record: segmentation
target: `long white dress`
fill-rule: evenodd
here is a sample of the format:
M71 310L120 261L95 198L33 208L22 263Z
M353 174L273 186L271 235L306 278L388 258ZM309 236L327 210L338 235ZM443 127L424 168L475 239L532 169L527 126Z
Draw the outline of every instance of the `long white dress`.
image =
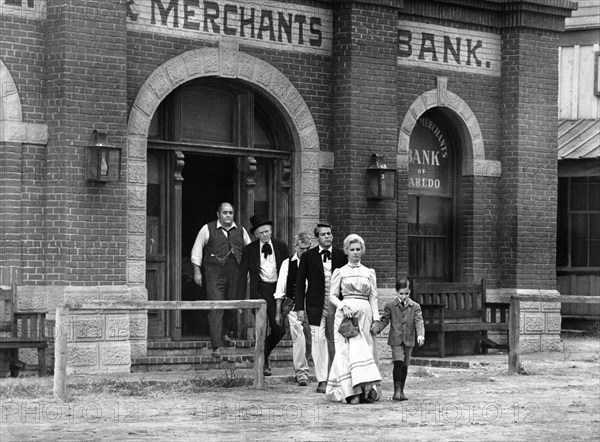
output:
M344 401L351 396L361 394L362 390L361 384L370 383L378 383L382 379L376 363L375 345L370 330L373 320L379 320L378 302L375 271L360 264L356 266L348 264L343 267L335 270L332 275L330 289L330 297L332 304L337 306L334 329L335 354L328 380L326 392L330 399L338 401ZM337 331L344 316L342 309L342 305L347 305L357 316L361 333L357 337L346 339ZM343 300L339 299L340 291L343 296Z

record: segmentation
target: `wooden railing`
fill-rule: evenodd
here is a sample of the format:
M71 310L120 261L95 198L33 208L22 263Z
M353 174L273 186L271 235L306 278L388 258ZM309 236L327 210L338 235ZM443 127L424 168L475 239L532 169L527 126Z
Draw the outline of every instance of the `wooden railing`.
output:
M255 311L255 339L254 370L254 386L258 389L264 389L264 345L266 333L267 317L266 300L238 300L236 301L95 301L66 304L56 310L55 349L54 396L62 401L66 399L67 374L67 351L68 333L70 318L70 311L93 310L201 310L226 309L249 309Z
M569 303L600 304L600 298L595 296L558 296L541 298L535 295L514 295L510 297L509 320L509 346L508 369L508 374L516 374L520 373L521 369L519 350L520 328L520 302L552 302Z

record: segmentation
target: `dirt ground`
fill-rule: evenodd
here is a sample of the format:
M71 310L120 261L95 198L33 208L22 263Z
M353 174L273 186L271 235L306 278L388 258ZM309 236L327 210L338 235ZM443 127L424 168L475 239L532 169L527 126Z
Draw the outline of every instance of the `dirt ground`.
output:
M52 378L0 379L0 441L55 440L284 440L466 440L600 440L600 337L569 337L564 339L564 351L522 355L524 375L507 375L507 355L499 355L478 359L482 364L465 369L410 367L406 391L408 402L392 402L391 364L381 363L383 396L381 401L373 404L350 405L330 402L322 395L315 393L315 382L308 387L297 387L289 376L267 378L267 389L260 391L251 387L194 389L178 375L137 376L126 383L115 384L115 379L72 380L80 387L69 386L70 399L63 403L52 399ZM105 386L120 385L117 391L102 391L103 381ZM162 377L162 381L152 385L148 380Z

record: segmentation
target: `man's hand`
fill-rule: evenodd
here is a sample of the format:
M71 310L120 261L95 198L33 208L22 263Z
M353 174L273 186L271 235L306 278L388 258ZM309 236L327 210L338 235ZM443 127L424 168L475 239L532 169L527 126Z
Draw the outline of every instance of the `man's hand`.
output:
M200 269L198 266L194 265L194 280L196 284L200 287L202 287L202 274Z
M275 315L275 321L277 325L281 326L283 321L282 320L282 315L279 309L278 310Z
M425 340L424 336L418 336L417 338L417 342L419 346L422 346L424 344Z
M305 313L302 309L301 311L297 311L297 317L299 322L304 322L305 320Z

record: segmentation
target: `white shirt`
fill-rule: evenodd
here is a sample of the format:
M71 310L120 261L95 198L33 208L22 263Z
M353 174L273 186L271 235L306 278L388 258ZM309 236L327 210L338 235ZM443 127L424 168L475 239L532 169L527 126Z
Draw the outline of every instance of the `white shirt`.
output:
M202 263L203 253L203 247L207 244L210 237L209 229L206 223L200 230L195 241L191 254L191 262L199 267ZM244 245L248 245L251 241L246 229L242 227L243 233L243 237ZM215 226L222 231L223 235L228 236L226 230L222 225L218 219ZM233 228L238 228L234 221L229 230Z
M283 261L279 272L279 276L277 282L276 290L274 294L274 299L282 299L286 296L287 286L287 280L289 269L289 265L290 261L300 261L296 253L290 258L288 258Z
M261 241L259 245L260 257L260 277L263 282L276 283L278 279L277 274L276 262L273 244L272 245L272 241L265 243ZM269 244L271 247L272 253L265 258L262 249L265 244Z
M325 299L323 310L323 315L326 316L329 309L329 296L327 296L330 290L330 286L332 271L331 273L332 265L332 247L326 249L319 245L319 252L324 271L325 285L324 289L326 294ZM323 262L323 255L320 253L325 250L330 251L330 259L327 260L327 262Z

